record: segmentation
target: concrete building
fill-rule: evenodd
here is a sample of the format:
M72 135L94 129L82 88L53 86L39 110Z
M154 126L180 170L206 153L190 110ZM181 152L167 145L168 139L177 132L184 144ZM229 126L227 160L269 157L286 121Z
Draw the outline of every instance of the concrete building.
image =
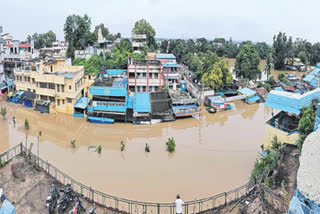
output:
M4 81L5 77L4 66L4 41L2 37L0 36L0 83ZM1 36L2 30L2 26L0 26L0 34Z
M52 43L52 47L45 47L40 49L40 56L46 55L49 56L55 56L66 57L66 52L68 47L66 43L65 42L61 42L57 41Z
M266 101L264 105L281 112L271 116L271 119L266 122L265 128L265 132L264 149L266 150L271 148L274 136L277 136L278 140L283 143L292 144L296 144L299 138L300 134L297 129L300 118L301 109L309 106L316 99L320 100L320 88L317 88L302 95L295 93L274 90L269 93Z
M141 53L142 48L146 46L147 44L147 38L146 34L133 34L132 37L132 46L134 53Z
M161 62L163 69L163 73L165 81L166 84L171 88L175 90L176 90L177 86L179 83L180 76L179 73L180 66L178 65L176 61L176 57L172 54L156 54L156 60L158 60Z
M54 111L62 113L72 114L74 105L84 93L83 87L84 88L83 82L84 70L83 66L76 66L66 65L66 60L62 58L59 59L53 59L49 61L33 63L28 64L22 68L18 68L14 70L14 76L17 90L29 91L35 93L37 96L36 100L41 100L50 101Z
M128 67L128 90L132 92L150 92L161 91L161 87L162 85L163 87L164 81L161 62L157 60L130 60Z

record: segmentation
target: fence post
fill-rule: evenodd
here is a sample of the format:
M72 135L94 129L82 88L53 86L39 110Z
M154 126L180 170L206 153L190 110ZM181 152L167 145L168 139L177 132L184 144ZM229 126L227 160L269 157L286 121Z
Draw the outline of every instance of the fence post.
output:
M160 214L160 204L157 204L157 213Z
M21 155L23 153L22 149L23 151L22 144L23 143L20 143L20 153Z

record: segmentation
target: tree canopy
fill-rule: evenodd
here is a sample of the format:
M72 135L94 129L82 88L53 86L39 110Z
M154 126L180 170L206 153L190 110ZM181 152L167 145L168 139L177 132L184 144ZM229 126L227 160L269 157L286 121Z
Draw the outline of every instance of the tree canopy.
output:
M232 83L233 79L232 73L230 72L229 67L228 67L226 62L222 60L217 60L219 61L215 62L210 71L203 74L202 79L201 79L204 84L205 82L205 85L210 87L214 89L222 89L224 85L229 85Z
M52 47L52 43L56 41L56 34L52 31L51 30L46 33L42 33L38 34L39 33L34 33L32 36L30 35L27 36L27 41L30 42L32 41L30 40L34 40L34 45L35 49L40 49L46 47Z
M154 50L157 49L157 45L155 37L156 33L155 29L144 19L143 19L136 21L134 26L132 30L132 34L145 34L147 37L147 45L150 50Z
M73 51L76 50L82 50L86 47L95 43L97 39L95 33L91 33L90 29L91 27L91 20L86 13L83 17L79 15L73 15L75 14L68 16L64 25L64 29L65 39L68 44L67 56L73 58Z
M260 60L260 58L257 49L251 44L245 44L241 49L239 53L236 58L235 69L237 77L239 77L251 80L255 80L259 77L261 76L261 72L259 68Z

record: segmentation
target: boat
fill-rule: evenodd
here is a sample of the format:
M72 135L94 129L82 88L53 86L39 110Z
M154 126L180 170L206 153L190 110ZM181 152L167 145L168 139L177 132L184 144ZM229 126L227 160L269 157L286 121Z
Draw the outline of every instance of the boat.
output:
M226 103L225 99L220 96L210 96L207 101L207 105L212 108L215 108L217 112L231 109L233 107L230 104Z
M211 107L207 107L206 110L210 113L216 113L217 111L215 108Z
M109 118L95 117L89 116L88 119L91 123L107 124L112 124L114 123L114 119Z

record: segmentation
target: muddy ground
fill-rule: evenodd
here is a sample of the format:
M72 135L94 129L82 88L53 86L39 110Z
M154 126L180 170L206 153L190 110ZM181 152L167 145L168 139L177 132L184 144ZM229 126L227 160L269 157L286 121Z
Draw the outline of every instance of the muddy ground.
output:
M22 213L25 214L48 213L45 205L46 197L48 196L50 184L54 181L51 177L44 172L36 168L26 159L22 156L18 156L6 164L3 168L0 168L0 188L3 188L5 194L8 199L15 207L18 214ZM104 211L108 213L116 213L110 210L106 210L101 207L95 206L97 207L96 212L99 214L103 213ZM89 208L94 205L83 199L81 199L85 205L87 214ZM72 207L71 208L71 204L65 213L69 213ZM0 204L1 207L1 201Z

